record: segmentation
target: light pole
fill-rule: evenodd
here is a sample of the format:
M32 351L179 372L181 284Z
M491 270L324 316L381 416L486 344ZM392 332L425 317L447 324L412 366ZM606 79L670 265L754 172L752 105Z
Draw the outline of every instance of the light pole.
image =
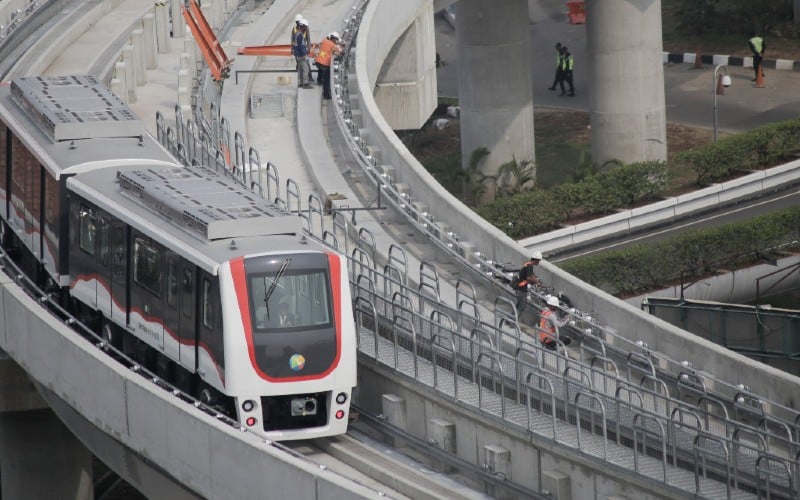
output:
M727 65L716 65L713 76L713 83L712 88L714 99L713 134L713 141L717 143L717 95L724 95L724 88L731 86L731 79L727 73ZM720 69L724 70L724 75L717 73Z

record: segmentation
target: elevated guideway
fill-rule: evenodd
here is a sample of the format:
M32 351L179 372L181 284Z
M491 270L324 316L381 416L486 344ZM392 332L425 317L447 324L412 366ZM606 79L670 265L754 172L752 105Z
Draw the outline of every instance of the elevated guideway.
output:
M575 328L582 341L577 349L546 352L523 335L510 300L483 301L499 273L495 262L521 262L525 251L437 188L383 121L373 99L364 58L374 57L372 41L392 45L375 31L388 22L409 23L391 16L390 2L374 1L358 6L340 31L348 34L348 58L336 67L336 105L320 109L317 90L301 93L297 105L298 135L319 131L320 112L328 131L341 127L343 141L329 146L338 154L355 151L355 158L345 159L345 176L327 171L308 174L328 187L349 176L364 184L377 183L383 204L394 206L401 222L443 251L452 251L444 261L461 263L460 280L444 281L428 256L413 260L403 249L415 246L377 231L387 223L360 213L354 221L346 210L327 217L321 196L300 196L299 183L276 174L296 171L301 162L281 149L292 149L280 132L264 143L286 158L269 168L245 154L242 180L290 207L302 208L310 231L352 256L351 279L356 286L355 305L360 323L362 361L357 402L443 449L535 489L598 497L627 493L635 497L751 496L770 488L789 498L796 490L797 417L790 394L796 394L796 379L776 374L771 388L762 378L773 374L640 313L544 264L543 280L573 299ZM4 347L37 381L106 433L131 448L191 489L200 488L222 498L240 490L243 498L258 498L257 486L243 479L270 470L308 485L309 498L329 498L366 491L267 452L248 435L185 403L146 379L101 359L100 349L49 324L55 321L25 312L20 304L36 305L9 283L3 291ZM253 467L225 477L214 475L213 466L231 467L230 457L243 455ZM307 159L323 157L310 135L293 144ZM88 365L109 376L108 389L93 377L90 389L81 387ZM247 120L245 137L269 137L272 131ZM172 136L192 138L192 126L179 118ZM77 360L49 364L41 357L67 351ZM215 450L209 464L197 464L189 457ZM107 406L107 401L133 394L135 406L124 401ZM198 447L187 444L187 433L201 436ZM282 19L288 21L297 5L289 2ZM15 334L21 325L37 334L23 337ZM359 193L353 192L346 203L356 209ZM724 370L727 363L739 363L739 373ZM746 376L760 385L736 386ZM221 137L215 136L205 144L216 148ZM166 414L182 425L171 426ZM162 127L160 137L170 137Z

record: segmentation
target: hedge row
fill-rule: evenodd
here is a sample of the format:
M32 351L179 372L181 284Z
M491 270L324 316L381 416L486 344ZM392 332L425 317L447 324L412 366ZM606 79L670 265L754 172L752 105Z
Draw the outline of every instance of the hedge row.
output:
M662 162L653 162L636 163L615 167L609 170L595 174L576 183L559 185L549 190L534 189L514 196L499 198L478 208L478 213L486 220L503 230L511 237L516 239L548 231L558 227L562 223L577 209L589 214L600 214L610 212L616 208L628 206L639 201L656 198L665 191L667 176L667 165Z
M789 159L793 159L800 148L800 118L762 126L751 130L727 137L709 145L680 153L673 158L672 164L677 167L687 167L697 173L697 184L705 184L726 178L736 171L751 170L768 167Z
M715 270L721 266L730 266L754 261L756 253L788 242L797 241L800 236L800 205L788 209L757 217L747 221L737 222L714 228L691 231L674 238L637 245L589 257L568 261L561 265L564 270L577 277L612 294L624 296L633 295L660 288L681 278L701 276Z

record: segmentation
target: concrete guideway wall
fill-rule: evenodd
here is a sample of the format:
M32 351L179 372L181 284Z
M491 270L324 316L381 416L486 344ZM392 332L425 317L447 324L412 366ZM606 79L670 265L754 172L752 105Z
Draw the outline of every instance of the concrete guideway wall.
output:
M454 228L464 242L477 242L477 249L496 262L521 263L529 251L484 220L441 187L402 143L381 115L372 95L373 87L384 57L425 0L398 2L391 0L372 0L367 7L360 26L356 46L358 51L355 66L357 92L359 96L364 133L367 144L376 150L380 163L394 167L397 182L407 184L412 200L424 202L436 220ZM539 273L544 282L565 293L580 309L597 313L602 324L612 326L620 336L630 342L641 340L662 355L661 363L688 361L704 377L710 390L718 390L722 395L734 397L736 383L744 383L759 396L790 408L797 408L800 404L796 399L800 378L772 368L720 347L653 317L578 279L543 260ZM609 337L609 344L623 344L626 340ZM730 385L726 388L706 374ZM626 351L632 350L632 344L619 346Z
M101 430L152 462L193 491L207 498L257 499L262 498L304 498L326 500L375 497L375 492L266 444L258 437L220 423L216 419L149 382L140 375L120 365L68 327L49 314L4 274L0 272L0 347L26 371L32 379L54 393ZM135 485L136 478L124 477Z

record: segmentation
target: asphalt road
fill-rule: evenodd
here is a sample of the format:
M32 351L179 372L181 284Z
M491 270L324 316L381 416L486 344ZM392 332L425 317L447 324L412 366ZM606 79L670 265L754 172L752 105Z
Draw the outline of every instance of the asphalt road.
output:
M533 77L534 106L589 111L587 64L586 29L584 25L572 25L567 22L562 2L543 0L532 14L533 21L530 25L531 43L530 55ZM764 88L754 88L752 69L731 66L726 68L733 84L725 90L725 95L717 96L718 130L741 131L768 123L800 116L800 71L767 70ZM709 64L695 70L691 64L664 64L665 96L668 121L713 129L714 99L714 67ZM441 15L436 17L437 50L445 65L438 70L438 87L440 96L458 97L457 71L458 65L455 30ZM555 68L555 41L567 45L575 58L574 80L576 91L576 97L559 97L558 93L546 90L552 84Z

